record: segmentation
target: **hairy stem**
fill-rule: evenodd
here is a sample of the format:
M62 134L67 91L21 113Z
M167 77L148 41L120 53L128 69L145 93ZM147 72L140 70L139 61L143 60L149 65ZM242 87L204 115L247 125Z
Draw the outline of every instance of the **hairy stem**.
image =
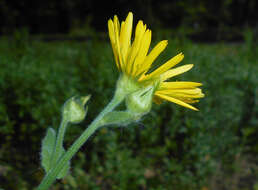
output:
M64 155L60 158L56 164L43 179L41 183L38 187L37 190L47 190L54 182L57 176L67 162L71 160L73 156L77 153L80 148L96 130L100 127L101 127L101 120L106 114L110 112L118 105L124 100L124 95L120 93L116 93L111 101L102 111L88 127L81 135L71 146Z

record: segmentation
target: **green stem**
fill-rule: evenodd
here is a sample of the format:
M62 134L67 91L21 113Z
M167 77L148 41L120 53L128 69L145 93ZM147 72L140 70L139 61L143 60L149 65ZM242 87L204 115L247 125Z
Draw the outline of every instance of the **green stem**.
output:
M61 152L63 148L63 144L64 136L68 122L64 119L62 119L59 129L58 134L56 141L55 149L54 154L52 158L52 163L55 165L57 161L60 157ZM51 167L53 167L52 165Z
M43 179L41 183L38 187L37 190L46 190L52 185L56 178L59 173L62 169L65 164L72 159L73 156L77 153L80 148L96 130L101 126L100 123L101 119L108 113L110 112L119 104L124 100L124 94L116 92L112 100L111 101L102 111L96 118L81 135L72 145L67 151L59 160L56 164Z

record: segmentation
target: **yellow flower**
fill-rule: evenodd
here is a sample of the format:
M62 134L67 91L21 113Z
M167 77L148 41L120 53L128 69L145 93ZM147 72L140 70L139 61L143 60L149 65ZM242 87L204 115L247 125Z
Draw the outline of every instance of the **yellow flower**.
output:
M141 20L137 24L134 37L134 40L131 44L133 19L133 15L130 11L125 21L120 24L117 16L114 16L114 19L109 19L108 24L109 35L112 47L117 68L125 75L139 84L144 86L149 85L156 85L155 88L154 101L159 104L162 100L166 100L194 110L198 110L190 104L199 101L195 99L204 97L204 95L199 87L202 83L190 82L166 82L170 78L183 73L191 69L194 65L190 64L184 65L176 68L170 69L182 61L185 56L181 53L172 58L151 73L148 72L152 65L152 64L159 55L166 47L168 43L166 39L160 42L148 53L151 41L151 32Z

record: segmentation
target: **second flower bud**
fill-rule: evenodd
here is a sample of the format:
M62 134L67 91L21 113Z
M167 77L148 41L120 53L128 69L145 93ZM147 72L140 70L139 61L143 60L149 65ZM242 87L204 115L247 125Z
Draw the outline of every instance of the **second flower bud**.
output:
M140 117L146 114L151 110L153 94L154 94L154 88L153 86L150 86L143 88L127 96L126 101L127 110L132 113L139 116Z

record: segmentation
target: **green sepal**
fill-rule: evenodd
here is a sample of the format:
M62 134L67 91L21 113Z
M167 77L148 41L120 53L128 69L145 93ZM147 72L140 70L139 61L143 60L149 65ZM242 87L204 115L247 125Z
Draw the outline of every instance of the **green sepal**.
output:
M152 86L148 86L128 95L126 99L126 104L128 111L133 113L134 114L138 115L142 115L142 116L146 114L151 110L152 102L154 91L154 87Z
M50 169L51 169L52 163L51 165L52 160L52 156L55 148L56 137L56 133L54 129L52 128L48 128L47 133L42 142L41 157L41 165L44 169L47 174Z

